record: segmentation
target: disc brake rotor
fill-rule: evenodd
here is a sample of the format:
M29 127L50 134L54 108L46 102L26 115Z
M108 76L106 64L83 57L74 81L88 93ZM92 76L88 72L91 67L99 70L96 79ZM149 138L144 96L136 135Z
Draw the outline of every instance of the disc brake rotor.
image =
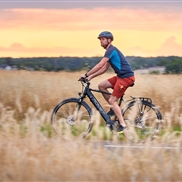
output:
M73 115L70 115L67 119L67 123L71 125L75 125L76 122L73 120Z

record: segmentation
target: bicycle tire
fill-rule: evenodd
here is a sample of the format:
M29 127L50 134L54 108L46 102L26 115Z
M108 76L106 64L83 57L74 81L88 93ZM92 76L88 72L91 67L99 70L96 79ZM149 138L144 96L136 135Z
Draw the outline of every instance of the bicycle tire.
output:
M138 99L130 102L123 111L122 113L128 129L124 133L123 135L130 140L134 142L142 142L149 141L155 138L158 134L161 128L162 122L162 115L159 109L151 102L150 102L143 100Z
M84 101L80 102L78 98L71 98L64 100L57 105L52 112L51 121L52 126L55 132L64 139L67 140L73 140L86 137L89 132L91 131L92 127L93 124L91 119L92 115L92 110L90 106Z

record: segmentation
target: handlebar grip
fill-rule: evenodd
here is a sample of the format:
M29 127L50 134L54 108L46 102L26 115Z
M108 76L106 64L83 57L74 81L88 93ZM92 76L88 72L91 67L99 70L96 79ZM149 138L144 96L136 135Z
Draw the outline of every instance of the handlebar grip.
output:
M85 83L89 83L88 79L84 77L82 77L77 81L80 81Z

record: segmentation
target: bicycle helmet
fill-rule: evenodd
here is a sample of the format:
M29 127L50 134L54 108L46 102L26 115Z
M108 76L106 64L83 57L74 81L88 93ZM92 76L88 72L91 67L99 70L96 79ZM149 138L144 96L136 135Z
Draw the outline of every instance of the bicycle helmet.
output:
M98 37L98 39L102 37L110 38L113 42L114 38L111 32L107 31L104 31L100 33Z

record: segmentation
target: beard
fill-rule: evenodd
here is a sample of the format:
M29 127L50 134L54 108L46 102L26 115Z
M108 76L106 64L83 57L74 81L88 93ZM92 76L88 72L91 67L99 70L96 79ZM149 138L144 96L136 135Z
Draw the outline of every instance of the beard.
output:
M109 43L108 41L107 44L101 44L101 46L105 49L108 47Z

